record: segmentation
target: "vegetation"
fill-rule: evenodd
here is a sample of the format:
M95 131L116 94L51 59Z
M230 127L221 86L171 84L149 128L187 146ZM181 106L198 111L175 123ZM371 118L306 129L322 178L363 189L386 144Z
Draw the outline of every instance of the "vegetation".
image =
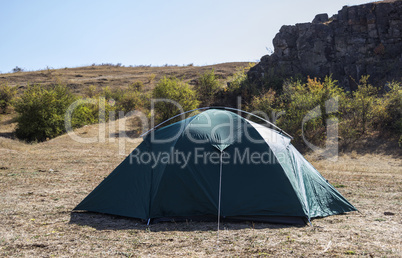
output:
M208 72L208 71L201 75L197 81L197 82L194 88L198 95L198 97L201 103L202 103L201 106L205 107L209 106L215 102L216 95L217 95L220 90L222 90L222 86L218 79L217 79L214 71L212 68L212 70Z
M210 244L216 242L216 223L201 223L195 222L154 224L149 226L124 219L107 217L101 214L69 213L78 203L121 162L119 142L85 144L77 142L68 137L60 137L51 142L34 146L0 137L0 142L4 163L0 168L0 185L5 194L0 209L5 214L0 232L0 248L5 256L44 256L65 254L71 256L103 255L105 251L116 256L175 255L179 253L188 256L208 256L212 254L238 256L341 256L350 255L373 256L400 256L399 241L389 241L398 237L395 227L400 221L400 216L395 207L399 203L400 175L400 164L393 156L376 153L362 155L355 152L340 155L338 162L332 162L311 154L305 156L325 177L366 216L354 214L319 219L312 223L329 230L313 230L309 227L287 227L257 223L225 223L226 230L220 232L219 248ZM394 137L402 134L401 106L402 96L402 83L394 82L372 89L370 85L362 80L356 92L338 92L337 82L331 79L294 79L285 82L279 91L273 87L255 88L256 93L250 94L240 89L253 89L248 83L245 71L239 70L216 95L217 104L232 105L237 96L242 96L249 111L266 110L272 120L281 111L287 111L298 119L297 111L306 114L306 109L320 105L329 97L338 97L338 112L318 116L304 125L308 139L320 143L326 138L324 120L338 118L340 139L345 144L367 137L372 137L379 133ZM21 90L19 98L12 97L9 105L20 106L27 120L31 114L40 120L32 131L48 130L57 120L58 109L80 98L63 85L47 86L43 84L30 86ZM92 98L85 94L87 101L104 96L112 109L121 110L126 96L138 94L144 102L132 101L127 110L133 106L148 110L152 89L146 85L137 91L130 86L139 78L135 78L125 84L126 78L107 82L108 88L98 83ZM98 121L97 104L86 103L79 106L73 116L73 124L77 126ZM81 128L80 133L87 133L86 137L98 136L97 126ZM90 236L78 249L71 245L77 239L77 234ZM94 66L92 78L105 74L106 68L100 72ZM285 112L276 122L285 129ZM26 80L51 80L43 76L35 76ZM127 154L137 146L136 142L127 146ZM82 95L85 85L80 85L75 92ZM365 175L371 175L364 183L359 182L359 178ZM299 142L301 136L289 131ZM232 78L239 79L235 84L230 84ZM345 233L351 235L345 243ZM46 114L52 119L41 119ZM18 127L25 125L22 118ZM11 76L28 76L21 73ZM196 77L186 77L189 82ZM76 70L70 78L76 78ZM0 113L0 117L10 117ZM300 120L296 124L300 128Z
M155 99L166 99L171 100L175 102L180 105L183 111L188 111L194 109L198 107L199 103L196 92L186 83L176 78L171 78L163 77L157 84L152 93L152 97ZM175 103L163 101L158 101L160 102L155 103L155 112L156 122L160 122L168 119L175 115L179 114L181 110L179 108Z
M48 88L37 85L28 86L24 93L16 102L15 109L18 114L17 120L18 124L16 130L16 136L20 139L30 142L35 141L44 141L53 138L66 132L65 123L65 115L67 110L72 103L79 98L73 95L65 85L59 84ZM85 101L74 109L71 121L72 127L75 128L88 124L99 122L99 99L94 98L89 101ZM106 103L105 106L105 119L108 120L108 114L113 108Z
M15 87L12 87L10 86L6 83L0 85L0 113L6 113L8 109L11 105L15 95L17 91Z
M271 88L265 93L254 97L248 107L249 111L258 111L269 115L284 111L277 121L278 125L286 131L290 132L295 138L295 142L301 144L303 133L309 141L319 145L324 143L327 138L328 121L332 119L339 119L339 136L342 144L347 145L375 131L387 132L392 134L401 135L402 131L401 107L402 95L401 84L395 82L388 85L389 90L385 94L381 94L385 89L376 88L368 83L368 76L363 76L357 90L353 92L344 92L331 77L327 77L322 81L316 78L310 78L304 83L300 80L288 80L283 85L282 94L278 94ZM270 119L276 120L275 116Z
M28 86L28 87L23 94L17 101L15 105L15 109L18 114L16 134L18 138L25 140L29 142L36 141L41 141L58 136L65 132L64 127L64 114L70 104L74 102L76 99L66 87L61 85L57 85L53 88L47 89L38 85Z
M165 77L155 83L155 88L152 89L156 73L147 74L128 83L126 88L112 84L106 87L99 84L92 84L79 92L85 96L86 101L76 107L71 122L74 128L99 122L99 98L104 97L106 101L105 108L105 117L107 121L109 111L123 111L127 113L134 110L139 110L150 116L151 98L171 99L182 105L184 111L195 109L200 105L205 106L217 105L228 106L236 106L238 96L242 99L242 108L269 119L294 136L296 144L303 144L302 136L315 145L325 145L329 127L328 122L338 119L339 140L342 145L347 146L361 139L380 134L398 140L402 146L402 95L401 82L392 82L380 87L375 87L368 82L369 76L363 76L355 92L344 92L330 76L322 80L315 78L288 79L278 87L274 76L267 75L264 79L264 85L258 87L249 81L247 74L253 63L236 70L232 76L227 78L213 69L205 70L194 79L188 80L195 83L194 87L179 79ZM63 119L66 108L73 102L83 97L72 93L67 86L59 85L28 86L15 101L16 87L3 82L0 86L0 113L5 113L14 104L18 116L16 134L19 138L29 141L41 141L52 138L65 132ZM179 109L171 103L157 102L155 106L156 122L160 122L180 113ZM81 74L74 74L74 78L81 78Z
M150 103L149 98L150 100L149 94L146 94L140 91L130 91L124 93L122 98L120 101L116 102L116 109L120 111L128 112L137 110L144 111L149 110Z
M17 66L14 68L13 68L12 72L14 73L18 72L22 72L25 70Z

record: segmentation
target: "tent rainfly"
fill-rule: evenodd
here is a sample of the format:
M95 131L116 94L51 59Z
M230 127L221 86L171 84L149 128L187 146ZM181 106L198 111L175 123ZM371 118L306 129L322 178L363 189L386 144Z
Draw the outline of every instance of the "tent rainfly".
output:
M209 218L245 219L249 220L296 224L304 224L314 218L334 215L356 210L296 149L291 143L291 138L278 131L256 123L226 109L209 109L201 113L170 125L155 130L145 136L142 143L74 209L117 215L147 220Z

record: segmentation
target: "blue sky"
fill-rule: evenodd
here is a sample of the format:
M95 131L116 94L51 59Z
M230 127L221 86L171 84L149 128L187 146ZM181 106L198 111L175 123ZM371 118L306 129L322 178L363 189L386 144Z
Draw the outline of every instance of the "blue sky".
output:
M183 1L179 0L165 1L131 1L125 0L103 1L80 1L76 0L64 1L18 0L20 1L0 0L0 73L7 73L17 66L27 70L84 66L94 63L121 63L125 65L151 65L155 66L167 64L187 65L185 64L203 65L237 61L258 61L260 57L268 53L267 48L272 49L272 40L282 25L291 25L296 23L309 22L319 13L335 14L345 5L353 5L370 2L355 0L332 0L310 1L283 0L279 1L259 0L240 1L236 0L205 0Z

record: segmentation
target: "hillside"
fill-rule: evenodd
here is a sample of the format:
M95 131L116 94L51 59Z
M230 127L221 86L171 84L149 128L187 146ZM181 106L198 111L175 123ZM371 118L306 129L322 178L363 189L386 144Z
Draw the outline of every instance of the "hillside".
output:
M97 65L84 67L57 69L46 69L38 71L23 72L0 74L0 84L7 82L9 85L18 87L22 90L28 84L38 84L47 85L56 83L60 81L64 83L76 93L82 93L88 85L94 85L101 88L108 86L112 88L119 87L126 88L131 84L138 81L142 81L148 90L152 88L156 82L165 76L169 77L174 76L192 84L195 79L201 74L205 72L214 69L218 77L223 80L233 75L237 68L243 67L249 64L245 62L235 62L233 63L227 63L205 66L174 66L152 67L148 66L126 67L110 65Z
M65 84L74 93L80 95L85 95L90 85L94 85L99 93L103 87L104 88L108 86L112 89L120 88L127 89L129 85L137 82L141 82L145 85L143 91L148 91L152 89L158 81L164 77L176 77L192 85L194 84L196 79L204 72L214 70L217 78L223 83L227 80L239 69L249 65L247 62L236 62L232 63L227 63L205 66L174 66L152 67L148 66L126 67L111 65L100 65L84 67L56 69L47 69L43 70L0 74L0 85L6 83L13 87L17 87L19 95L23 92L27 85L39 84L45 86L60 83ZM15 118L16 114L11 110L9 114L0 114L0 137L12 138L16 125Z

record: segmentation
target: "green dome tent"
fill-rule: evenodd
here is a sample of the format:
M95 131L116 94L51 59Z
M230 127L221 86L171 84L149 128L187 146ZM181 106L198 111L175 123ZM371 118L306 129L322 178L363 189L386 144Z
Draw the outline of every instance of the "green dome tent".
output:
M143 219L184 218L205 217L259 220L284 223L303 223L313 218L327 216L357 210L343 196L322 177L319 173L295 148L291 143L291 138L282 133L251 121L231 111L219 109L209 109L197 115L153 131L144 137L144 141L98 186L73 210L83 210Z

